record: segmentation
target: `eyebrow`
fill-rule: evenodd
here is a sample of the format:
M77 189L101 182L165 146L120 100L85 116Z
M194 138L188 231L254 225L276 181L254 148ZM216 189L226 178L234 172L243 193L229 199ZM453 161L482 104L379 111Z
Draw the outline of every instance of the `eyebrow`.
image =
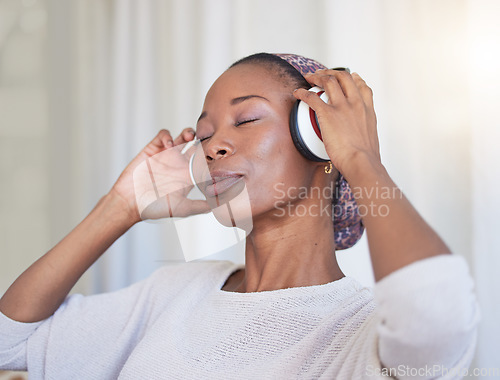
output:
M246 96L238 97L231 100L231 105L235 105L243 102L249 99L254 98L259 98L265 100L269 102L270 101L266 98L262 96L256 95L248 95Z
M241 103L247 100L254 98L258 98L268 101L270 100L262 96L256 95L246 95L248 96L243 96L232 99L230 103L233 106ZM207 112L205 110L199 117L197 122L198 122L202 119L207 116Z

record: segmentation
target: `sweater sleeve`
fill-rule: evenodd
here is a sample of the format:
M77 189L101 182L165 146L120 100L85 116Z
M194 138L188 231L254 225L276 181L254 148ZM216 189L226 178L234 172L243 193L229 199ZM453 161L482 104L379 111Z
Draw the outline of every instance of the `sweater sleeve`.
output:
M33 334L34 332L43 322L29 323L25 323L12 320L0 312L0 369L17 370L26 370L26 346L27 338Z
M474 291L474 285L465 260L459 256L446 254L420 260L386 276L375 285L374 292L378 306L380 321L378 325L378 347L380 361L391 374L399 379L454 378L470 365L475 349L479 310Z
M50 318L34 323L23 323L15 321L0 313L0 369L28 370L32 379L53 378L75 378L111 378L115 377L137 343L142 337L147 326L154 322L158 302L168 302L170 292L161 297L155 296L152 290L156 278L163 272L159 270L147 279L115 292L89 296L83 296L79 294L69 296Z

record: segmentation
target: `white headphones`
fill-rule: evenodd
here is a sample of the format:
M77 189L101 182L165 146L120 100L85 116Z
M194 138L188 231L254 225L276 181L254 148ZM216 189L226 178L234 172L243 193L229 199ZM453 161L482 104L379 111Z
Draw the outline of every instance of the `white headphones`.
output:
M189 166L188 164L190 177L192 184L198 188L199 188L195 180L194 176L193 167L193 163L195 155L193 152L189 160ZM194 139L186 143L182 150L181 149L181 154L185 154L191 147L196 146L200 143L200 140L195 137Z
M310 160L321 162L330 160L323 143L320 127L315 112L304 102L298 100L292 109L290 117L290 130L293 141L297 149L301 152L303 156ZM316 93L327 104L329 99L324 90L318 87L312 87L309 91Z
M292 109L290 117L290 130L293 141L296 147L302 154L306 158L313 161L324 162L330 160L323 143L320 126L316 114L305 102L297 101ZM324 102L328 103L329 99L324 90L318 87L312 87L309 91L317 93ZM347 71L350 74L350 69L346 67L336 67L331 70Z

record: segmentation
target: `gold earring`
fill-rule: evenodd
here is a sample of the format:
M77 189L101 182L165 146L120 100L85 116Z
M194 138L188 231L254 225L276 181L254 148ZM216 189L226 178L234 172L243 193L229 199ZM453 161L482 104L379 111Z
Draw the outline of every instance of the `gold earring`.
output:
M332 171L333 165L332 167L332 162L330 161L327 163L329 164L324 167L324 170L326 174L330 174Z

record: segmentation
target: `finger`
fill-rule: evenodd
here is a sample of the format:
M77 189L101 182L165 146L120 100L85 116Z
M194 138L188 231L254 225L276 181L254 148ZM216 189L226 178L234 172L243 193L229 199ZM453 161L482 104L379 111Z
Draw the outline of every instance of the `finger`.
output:
M144 147L144 151L148 156L152 156L160 152L165 149L173 146L173 140L171 135L169 131L165 129L161 129L152 141Z
M206 200L192 200L188 198L184 199L175 206L172 211L172 217L185 217L198 214L207 213L211 211L211 208Z
M345 97L349 99L359 98L360 96L359 91L350 73L346 71L343 71L327 69L325 70L320 70L306 78L311 84L311 81L316 85L326 90L326 87L329 81L333 84L334 83L331 77L334 77L342 90ZM340 95L338 94L331 94L334 95Z
M316 112L320 112L323 108L328 106L316 93L307 90L303 88L299 88L294 91L293 94L297 99L303 101Z
M353 79L359 90L365 104L370 106L373 107L373 91L359 75L358 73L353 73L352 75Z
M172 216L171 208L168 202L166 197L161 197L144 208L140 215L142 220L153 219L167 218Z
M194 139L195 133L195 131L191 128L185 128L178 137L175 138L174 143L175 146L188 142Z
M194 215L198 214L207 213L211 211L211 208L206 200L192 200L190 206L190 215Z
M163 130L160 130L157 136L153 139L152 143L159 148L168 148L173 146L174 144L173 139L169 131L165 129L161 129Z
M323 76L321 80L322 85L321 83L320 87L324 89L329 99L329 104L336 106L346 101L346 96L341 86L336 77L332 75Z

